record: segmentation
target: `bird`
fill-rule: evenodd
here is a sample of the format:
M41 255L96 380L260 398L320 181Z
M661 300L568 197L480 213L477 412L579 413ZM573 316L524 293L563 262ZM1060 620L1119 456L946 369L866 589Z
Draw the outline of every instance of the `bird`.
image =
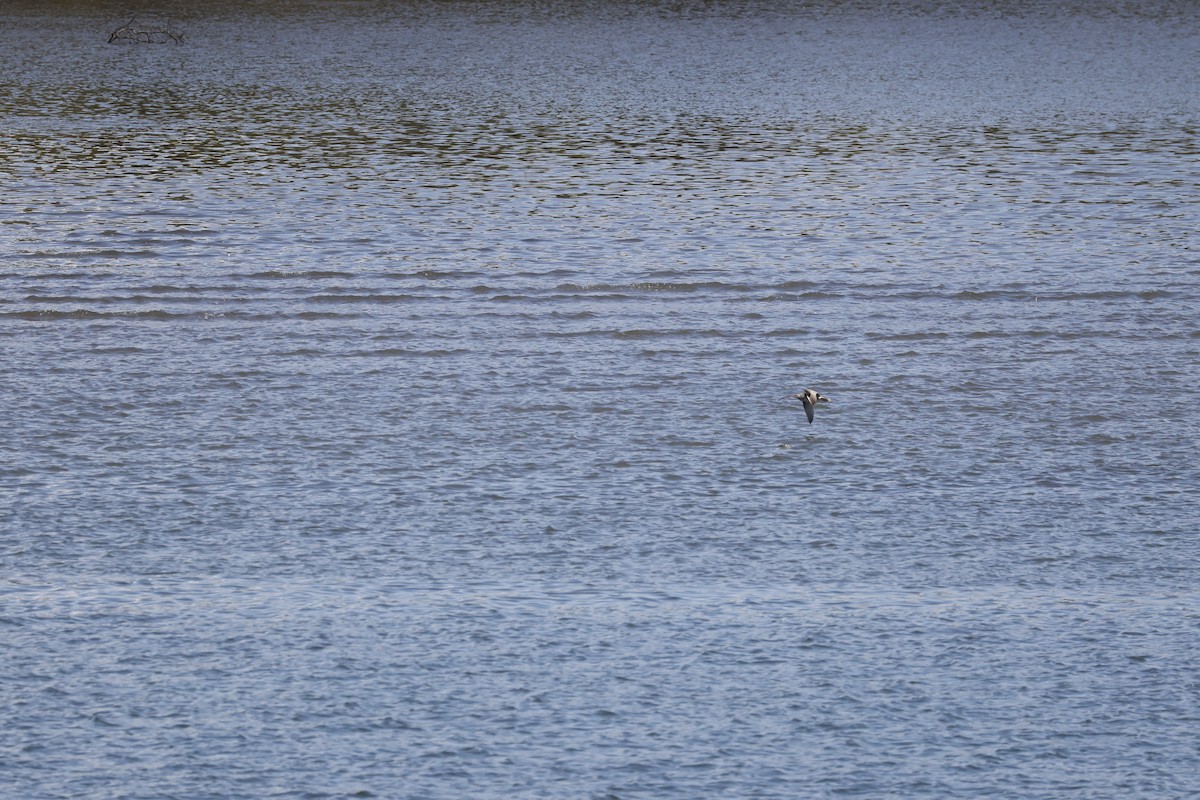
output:
M794 395L793 397L802 401L809 424L813 423L815 406L819 402L830 402L828 398L810 389L805 389L803 393Z

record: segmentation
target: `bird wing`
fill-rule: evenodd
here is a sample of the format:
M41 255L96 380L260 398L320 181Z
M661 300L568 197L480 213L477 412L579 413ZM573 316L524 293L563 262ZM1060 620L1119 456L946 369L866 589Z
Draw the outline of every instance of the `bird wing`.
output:
M803 403L804 409L809 423L812 424L814 417L814 405L807 397L803 397Z

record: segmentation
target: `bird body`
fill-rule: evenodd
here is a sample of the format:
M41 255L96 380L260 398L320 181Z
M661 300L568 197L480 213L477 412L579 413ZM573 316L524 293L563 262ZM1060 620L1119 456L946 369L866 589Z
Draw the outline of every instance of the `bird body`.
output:
M828 398L810 389L805 389L803 393L794 395L795 398L801 400L809 423L812 424L816 405L820 402L830 402Z

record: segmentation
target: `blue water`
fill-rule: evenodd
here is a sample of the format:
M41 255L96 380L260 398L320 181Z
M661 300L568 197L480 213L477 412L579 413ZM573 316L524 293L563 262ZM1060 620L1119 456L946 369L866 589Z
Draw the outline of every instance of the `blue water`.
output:
M12 798L1179 798L1200 796L1197 419L1200 186L1200 28L1189 4L1143 3L1082 9L830 4L311 4L249 10L219 5L144 21L184 33L184 44L107 43L126 17L73 6L16 5L0 14L0 487L0 765ZM794 394L807 387L831 397L809 425Z

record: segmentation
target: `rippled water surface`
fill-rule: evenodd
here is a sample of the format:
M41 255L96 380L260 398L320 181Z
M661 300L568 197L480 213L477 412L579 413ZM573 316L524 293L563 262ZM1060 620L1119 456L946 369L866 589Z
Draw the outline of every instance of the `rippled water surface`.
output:
M1200 796L1200 619L1196 387L1200 381L1200 26L1190 3L945 7L840 3L488 4L327 3L189 8L140 19L184 34L183 44L107 43L126 9L77 3L13 4L0 13L0 469L0 764L14 798L751 798L1179 798ZM793 394L809 386L830 397L810 426Z

